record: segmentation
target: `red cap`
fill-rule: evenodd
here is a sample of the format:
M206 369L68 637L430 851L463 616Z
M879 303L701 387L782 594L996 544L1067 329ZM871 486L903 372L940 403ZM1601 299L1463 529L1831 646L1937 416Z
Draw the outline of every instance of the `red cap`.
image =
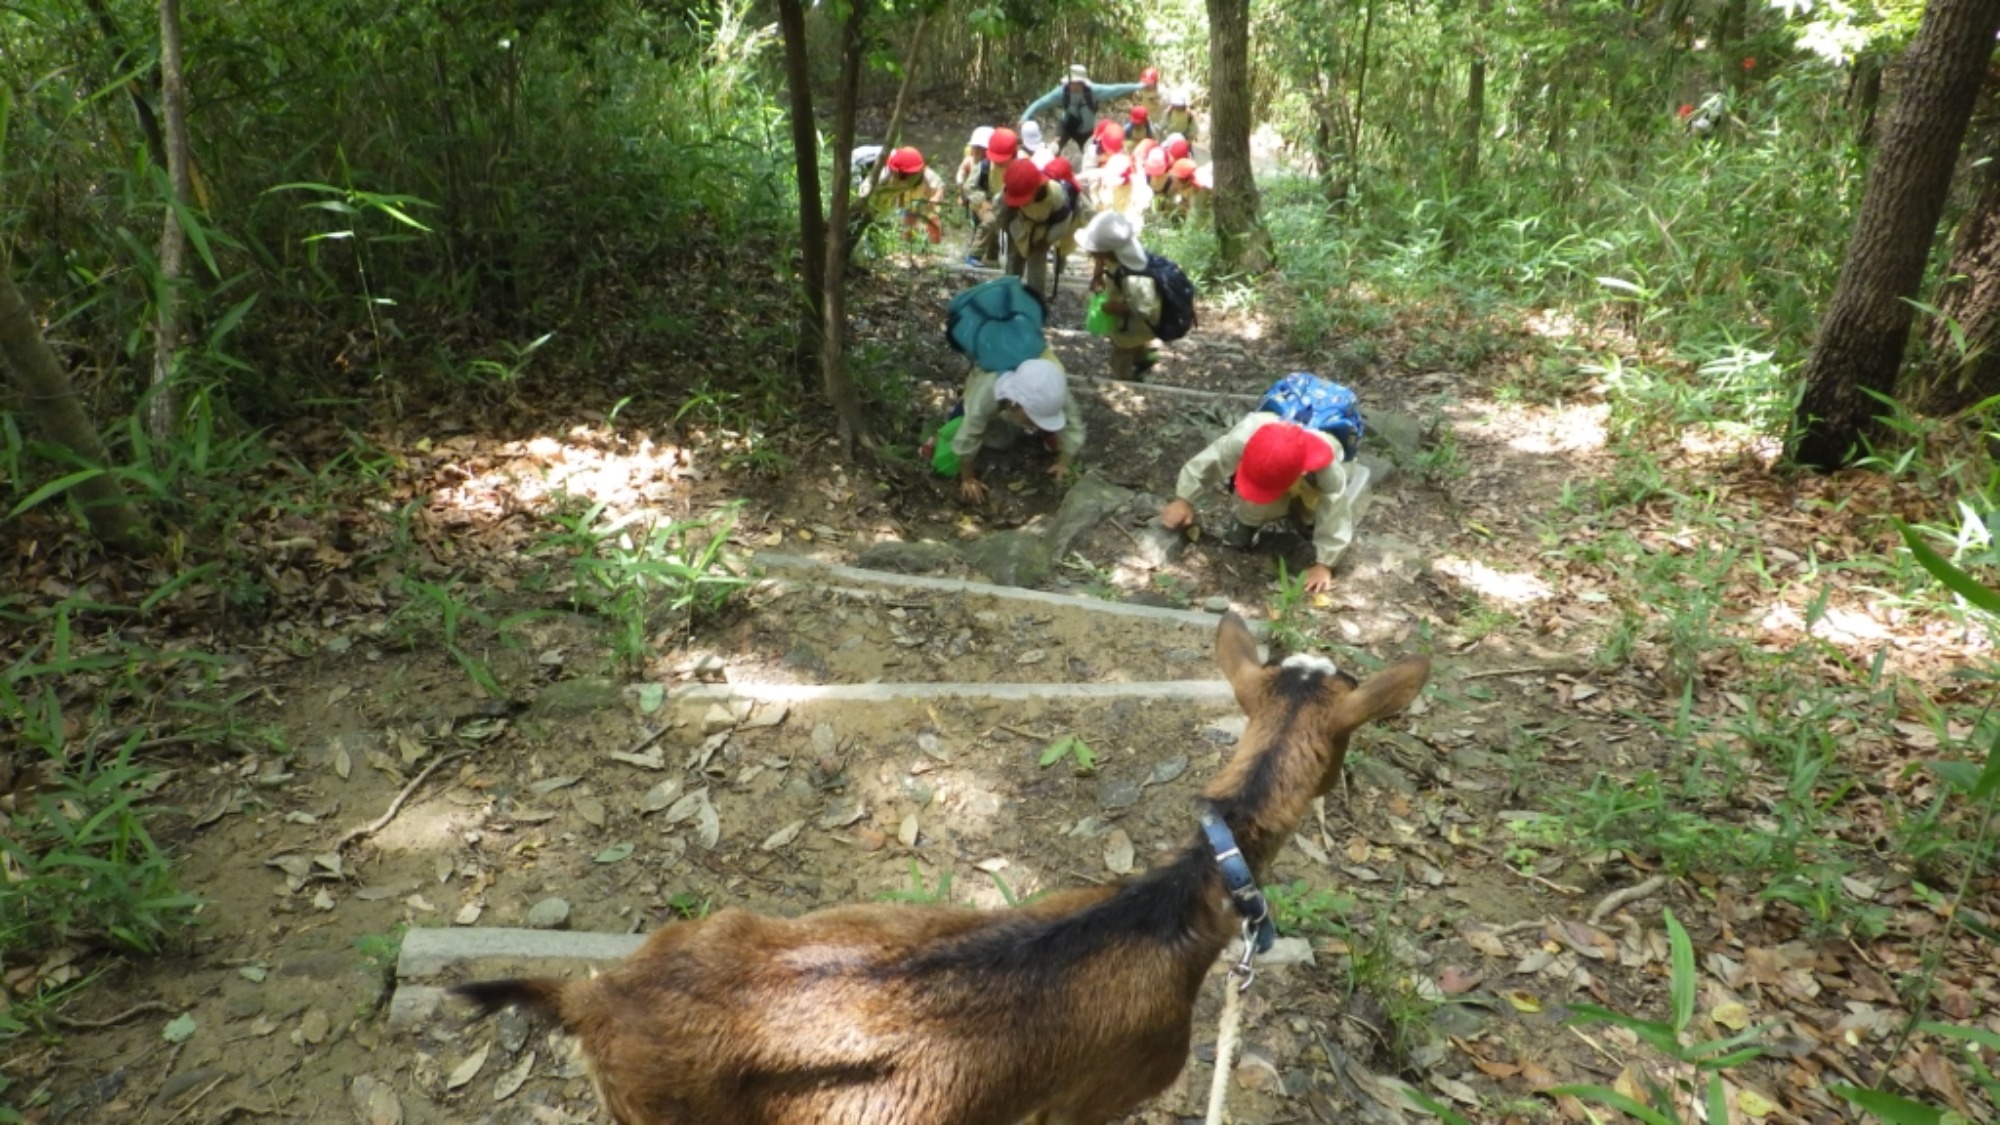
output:
M1017 160L1009 164L1005 175L1003 201L1009 207L1020 207L1029 202L1046 181L1044 174L1030 160Z
M922 172L926 167L925 160L920 151L913 147L902 147L893 151L887 161L888 168L894 173L906 175Z
M1115 122L1107 122L1098 137L1099 144L1108 155L1122 152L1124 139L1124 128Z
M1015 131L1005 128L995 128L987 143L988 161L997 164L1003 164L1012 161L1018 152L1019 138Z
M1170 156L1176 160L1188 158L1191 151L1191 146L1185 138L1170 140L1167 146L1167 150Z
M1169 163L1164 152L1156 148L1146 154L1143 165L1145 173L1150 177L1155 177L1169 174Z
M1139 142L1132 154L1135 160L1142 161L1146 160L1151 152L1161 148L1159 141L1153 138L1149 137Z
M1143 124L1149 120L1149 112L1145 106L1133 106L1130 111L1130 120L1136 123Z
M1156 86L1159 80L1159 73L1157 68L1149 67L1143 69L1140 78L1141 84L1147 86Z
M1183 158L1173 162L1169 172L1174 178L1187 181L1195 180L1197 170L1195 163L1190 159Z
M1276 502L1304 475L1324 469L1334 461L1334 453L1330 442L1293 423L1273 422L1257 430L1246 443L1241 460L1235 472L1235 490L1240 497L1249 503L1261 505Z
M1051 159L1043 169L1044 173L1048 179L1074 185L1076 183L1073 167L1065 157L1056 157Z

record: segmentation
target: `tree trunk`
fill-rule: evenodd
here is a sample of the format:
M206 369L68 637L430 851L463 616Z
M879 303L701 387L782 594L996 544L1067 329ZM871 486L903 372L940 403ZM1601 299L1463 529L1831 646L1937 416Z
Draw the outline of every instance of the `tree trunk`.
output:
M1940 316L1928 326L1926 369L1906 376L1900 399L1926 415L1944 416L2000 393L2000 159L2000 72L1990 68L1961 161L1967 168L1965 186L1976 194L1959 221L1950 258L1932 302Z
M850 8L841 33L841 68L837 98L834 149L830 157L831 200L822 265L824 272L824 315L821 344L821 369L824 391L835 412L839 439L844 453L851 456L857 443L868 439L858 394L845 365L845 276L849 252L846 243L851 194L849 169L853 145L863 56L862 29L867 0L848 0Z
M1882 91L1882 66L1880 57L1871 53L1856 59L1848 91L1848 104L1856 119L1856 142L1863 147L1872 147L1876 140L1877 114Z
M95 430L78 402L70 378L41 335L32 313L8 272L0 268L0 363L47 439L64 448L87 467L108 467L108 458ZM129 502L114 476L101 472L76 484L73 489L95 538L107 548L128 555L144 554L153 547L153 533Z
M895 100L883 140L884 157L898 145L900 130L909 91L920 60L930 13L926 11L919 14Z
M1837 285L1802 375L1804 389L1790 434L1794 462L1827 470L1850 464L1875 421L1877 404L1868 392L1890 393L1908 338L1912 311L1905 299L1916 296L1948 192L1955 163L2000 27L2000 0L1931 0L1906 57L1906 83L1891 116L1870 173Z
M157 313L148 427L156 448L163 448L173 434L178 419L177 392L172 379L180 342L179 289L184 271L187 240L178 216L189 204L188 146L182 62L179 0L160 0L162 102L165 120L165 141L170 198L164 214L156 295Z
M1211 145L1215 174L1213 212L1222 264L1228 272L1261 274L1274 266L1272 240L1261 222L1258 194L1249 152L1252 121L1248 60L1249 0L1206 0L1210 26L1211 97Z
M1481 0L1473 29L1473 42L1467 80L1462 143L1458 172L1458 190L1462 193L1476 186L1480 161L1480 150L1484 126L1485 91L1487 74L1487 54L1483 39L1485 19L1490 6L1490 0Z
M826 230L819 176L817 129L812 107L808 45L802 0L777 0L784 48L798 194L803 300L794 358L795 365L804 386L810 389L821 350L826 277L823 264L827 259Z

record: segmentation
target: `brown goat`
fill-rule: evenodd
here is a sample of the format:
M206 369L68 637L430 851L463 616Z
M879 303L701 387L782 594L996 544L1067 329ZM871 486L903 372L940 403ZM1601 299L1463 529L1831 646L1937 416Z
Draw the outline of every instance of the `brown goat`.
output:
M1170 1085L1188 1058L1195 1001L1205 974L1242 925L1209 842L1198 832L1176 860L1119 884L1056 893L1017 908L992 912L901 904L849 905L784 920L733 909L659 929L628 961L590 980L517 979L465 984L454 990L489 1012L514 1003L551 1015L580 1039L602 1099L619 1125L1083 1125L1120 1116ZM1429 676L1426 658L1407 658L1359 684L1318 657L1298 656L1264 667L1245 622L1232 613L1221 620L1217 659L1249 721L1238 750L1204 794L1259 880L1310 807L1338 779L1352 730L1409 704Z

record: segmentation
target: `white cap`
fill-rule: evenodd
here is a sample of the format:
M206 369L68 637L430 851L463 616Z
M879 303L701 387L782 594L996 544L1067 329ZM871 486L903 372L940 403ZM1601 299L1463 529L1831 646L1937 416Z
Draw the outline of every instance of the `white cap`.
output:
M1183 88L1177 88L1168 92L1165 99L1167 104L1171 106L1186 106L1190 104L1188 91Z
M999 376L993 389L997 400L1021 407L1035 426L1044 432L1057 432L1064 428L1066 421L1064 409L1067 392L1066 374L1058 364L1044 359L1032 359Z
M973 131L968 142L969 146L984 148L988 143L994 131L992 126L980 126Z
M1115 211L1102 211L1095 215L1082 231L1076 235L1076 244L1089 253L1112 253L1123 267L1133 270L1143 270L1147 263L1147 255L1137 239L1137 234L1131 220L1123 214Z
M1082 64L1073 64L1069 69L1069 82L1088 82L1087 68Z
M1029 120L1022 124L1019 135L1022 146L1031 152L1042 147L1044 139L1040 125L1037 121Z

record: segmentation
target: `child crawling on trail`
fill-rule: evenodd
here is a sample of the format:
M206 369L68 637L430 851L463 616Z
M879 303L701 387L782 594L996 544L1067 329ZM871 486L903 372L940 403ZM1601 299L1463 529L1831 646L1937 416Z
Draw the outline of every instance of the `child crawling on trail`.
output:
M858 217L859 227L900 212L906 231L921 223L925 224L929 242L938 243L942 236L939 212L945 193L944 182L935 170L929 168L922 153L914 147L900 147L890 153L883 167L865 178L859 190L863 206Z
M1341 440L1332 434L1286 421L1274 412L1254 411L1182 466L1173 499L1160 513L1161 525L1170 530L1190 529L1196 522L1195 502L1214 496L1225 485L1233 495L1233 513L1229 529L1217 538L1230 547L1249 547L1260 529L1289 517L1311 531L1314 561L1303 574L1304 590L1314 593L1330 590L1334 582L1333 569L1353 541L1355 523L1363 510L1371 473L1366 465L1350 461Z
M990 491L978 472L978 460L985 449L1005 449L1024 438L1037 441L1057 454L1048 474L1060 483L1068 480L1086 439L1085 424L1062 367L1050 356L1029 360L1004 373L977 371L968 380L961 405L937 439L945 443L950 456L928 444L922 453L940 470L955 468L961 499L968 503L984 502Z

